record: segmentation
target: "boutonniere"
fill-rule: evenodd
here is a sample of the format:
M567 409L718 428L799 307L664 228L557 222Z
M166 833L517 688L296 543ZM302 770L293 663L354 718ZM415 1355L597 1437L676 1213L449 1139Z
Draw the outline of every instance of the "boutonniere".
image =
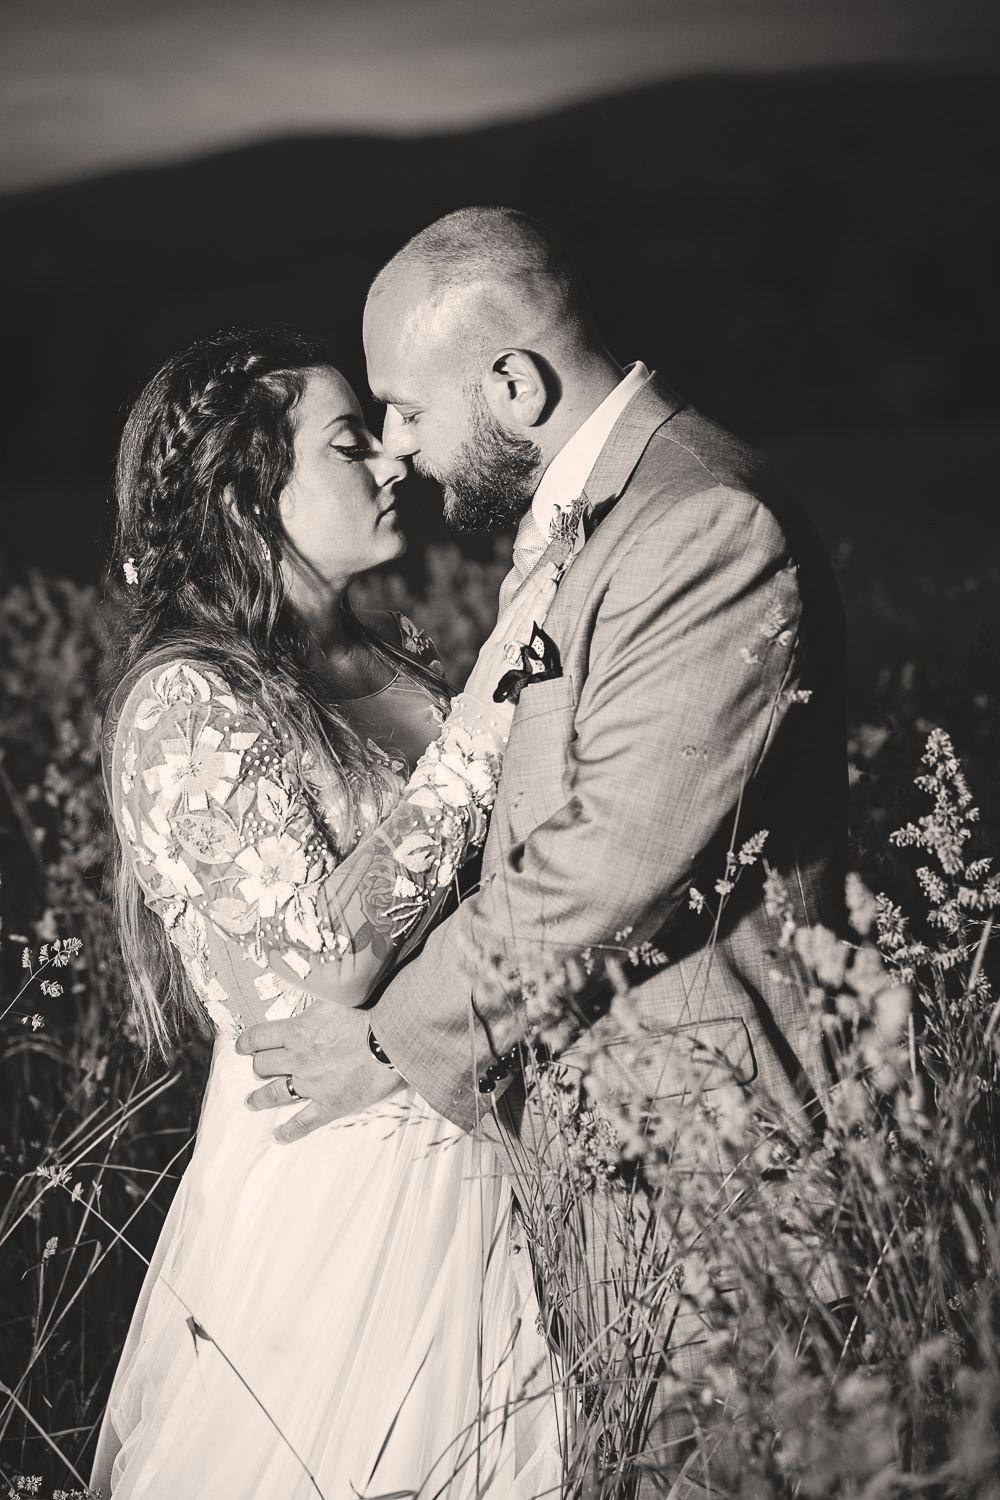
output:
M580 523L587 503L584 495L579 495L568 508L557 506L550 522L549 531L550 542L560 545L567 561L572 555L578 540Z
M507 672L501 680L493 694L495 702L507 701L518 703L521 691L528 685L562 676L558 651L553 641L537 624L533 624L531 640L522 649L520 667Z

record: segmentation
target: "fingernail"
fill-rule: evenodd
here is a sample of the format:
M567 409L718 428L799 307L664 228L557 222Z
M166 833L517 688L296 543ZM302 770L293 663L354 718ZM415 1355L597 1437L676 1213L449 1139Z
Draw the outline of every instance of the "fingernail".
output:
M244 1100L244 1106L248 1109L253 1110L254 1106L252 1102L252 1095L247 1095Z

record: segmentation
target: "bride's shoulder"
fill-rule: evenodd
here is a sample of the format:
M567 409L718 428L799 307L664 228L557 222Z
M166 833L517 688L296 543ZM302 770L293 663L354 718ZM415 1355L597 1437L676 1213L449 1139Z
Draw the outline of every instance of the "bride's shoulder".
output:
M249 706L241 702L225 674L218 665L174 649L154 653L134 668L115 693L111 713L115 728L149 731L165 718L174 717L177 711L188 707L201 706L207 710L219 710L226 714L246 712Z

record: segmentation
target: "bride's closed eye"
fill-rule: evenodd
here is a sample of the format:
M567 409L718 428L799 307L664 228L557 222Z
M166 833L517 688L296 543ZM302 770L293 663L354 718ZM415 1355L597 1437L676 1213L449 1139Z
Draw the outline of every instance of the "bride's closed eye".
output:
M341 454L350 461L360 461L372 455L372 449L368 442L345 444L331 442L330 446L337 452Z

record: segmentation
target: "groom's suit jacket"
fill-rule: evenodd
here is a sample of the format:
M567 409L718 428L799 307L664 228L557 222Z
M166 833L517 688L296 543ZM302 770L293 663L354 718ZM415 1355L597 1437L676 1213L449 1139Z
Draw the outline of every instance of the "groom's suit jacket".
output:
M823 1057L810 1041L801 984L789 983L779 917L765 897L762 863L742 870L714 928L728 852L766 829L763 858L781 877L798 921L839 926L846 839L843 615L830 565L808 520L752 451L682 402L655 375L624 410L586 484L595 526L561 583L545 627L558 651L562 675L525 686L515 714L477 892L465 900L386 987L372 1015L374 1031L402 1074L440 1112L469 1130L491 1113L515 1139L524 1119L522 1080L506 1078L520 1023L492 968L496 958L525 974L587 950L621 950L650 939L668 959L666 966L632 967L633 996L647 1035L640 1085L656 1096L683 1091L692 1059L701 1059L703 1087L732 1074L790 1111L809 1104L811 1087L822 1088Z

